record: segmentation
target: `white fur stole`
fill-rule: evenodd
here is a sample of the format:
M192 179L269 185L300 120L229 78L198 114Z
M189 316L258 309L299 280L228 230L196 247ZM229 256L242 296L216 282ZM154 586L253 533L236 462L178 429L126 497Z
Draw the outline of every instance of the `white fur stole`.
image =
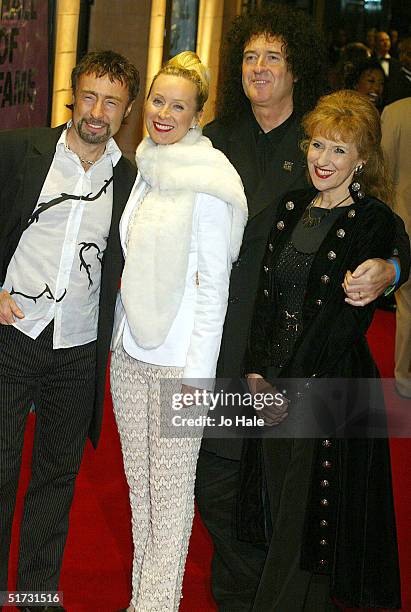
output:
M231 205L233 209L233 219L230 243L230 251L232 262L237 259L247 218L246 200L240 177L223 153L213 148L210 141L202 135L200 128L188 132L180 142L170 145L157 145L147 136L137 148L136 157L139 174L150 187L135 215L130 217L132 224L129 230L126 262L122 278L121 296L133 337L139 346L146 349L156 348L163 343L177 314L185 288L192 229L192 220L196 193L207 193Z

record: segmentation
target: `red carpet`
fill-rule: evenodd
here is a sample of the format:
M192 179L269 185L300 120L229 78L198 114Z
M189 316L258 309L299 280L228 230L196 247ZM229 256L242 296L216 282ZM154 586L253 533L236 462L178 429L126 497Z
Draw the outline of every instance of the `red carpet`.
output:
M130 519L126 486L122 469L122 462L118 438L112 413L111 402L108 397L101 442L96 453L88 444L77 485L71 517L71 527L65 555L61 583L64 594L64 604L69 612L113 612L129 602L131 555ZM403 612L411 612L411 439L393 439L391 445L403 591ZM184 583L184 595L179 612L211 612L216 610L209 590L209 577L211 554L211 544L207 533L197 516L193 529ZM396 321L392 313L378 311L369 335L372 350L378 362L382 377L391 377L393 372L394 327ZM31 417L27 431L17 515L14 526L12 553L12 567L9 587L14 588L16 572L17 555L16 536L22 504L22 495L27 484L34 419ZM410 404L398 398L388 383L387 402L395 409L393 419L402 418L398 414Z

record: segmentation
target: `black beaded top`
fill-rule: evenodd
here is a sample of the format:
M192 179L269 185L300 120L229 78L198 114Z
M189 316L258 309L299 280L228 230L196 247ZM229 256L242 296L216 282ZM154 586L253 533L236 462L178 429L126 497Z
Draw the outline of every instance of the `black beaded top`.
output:
M291 356L295 343L302 331L302 310L311 266L317 251L332 225L343 211L344 207L330 210L328 214L322 218L324 211L320 208L312 207L311 214L321 218L321 222L315 227L303 227L302 217L298 222L289 241L285 245L277 260L273 269L273 277L276 290L275 295L275 320L272 339L273 343L272 349L273 363L274 368L282 368Z

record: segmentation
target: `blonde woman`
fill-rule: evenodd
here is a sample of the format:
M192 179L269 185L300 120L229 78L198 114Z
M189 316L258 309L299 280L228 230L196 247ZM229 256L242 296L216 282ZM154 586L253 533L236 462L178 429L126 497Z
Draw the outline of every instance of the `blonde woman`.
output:
M227 304L229 279L232 262L237 258L247 217L246 201L241 181L237 173L222 153L214 149L199 127L202 110L208 96L209 83L206 69L195 53L186 51L171 59L154 78L144 109L144 119L149 135L138 147L136 157L139 172L121 221L120 232L126 262L117 306L111 370L111 386L115 413L119 429L132 509L134 552L131 602L128 611L178 611L185 562L192 523L194 479L201 432L186 432L185 437L166 436L163 427L174 395L212 387ZM183 408L190 415L205 414L205 407Z

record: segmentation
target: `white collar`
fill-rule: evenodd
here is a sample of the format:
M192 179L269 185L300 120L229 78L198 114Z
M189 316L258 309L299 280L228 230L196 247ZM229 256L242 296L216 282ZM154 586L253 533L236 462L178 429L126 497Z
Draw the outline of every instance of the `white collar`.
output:
M111 157L111 162L114 168L122 156L121 151L113 137L112 137L107 141L105 150L102 157L107 156ZM56 146L56 151L59 149L66 149L66 142L67 130L74 124L71 118L67 123L65 128L62 132Z

